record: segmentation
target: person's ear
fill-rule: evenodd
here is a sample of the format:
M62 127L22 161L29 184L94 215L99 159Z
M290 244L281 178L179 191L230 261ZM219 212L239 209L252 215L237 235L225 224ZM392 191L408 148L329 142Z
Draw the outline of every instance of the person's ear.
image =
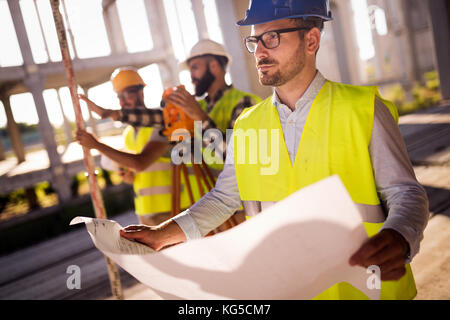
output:
M316 55L317 51L319 50L321 39L321 33L319 29L317 28L312 28L312 29L308 31L305 35L305 51L310 55Z
M208 63L210 71L213 75L217 76L221 70L222 69L219 63L216 59L211 59Z

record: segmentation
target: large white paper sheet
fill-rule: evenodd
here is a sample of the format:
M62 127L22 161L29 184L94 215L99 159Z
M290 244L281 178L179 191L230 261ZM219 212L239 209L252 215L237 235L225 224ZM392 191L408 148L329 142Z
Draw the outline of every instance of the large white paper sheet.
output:
M350 267L348 261L350 257L367 239L360 215L339 178L334 176L301 190L271 207L252 219L228 231L204 239L187 242L155 253L146 246L119 237L120 225L112 221L77 217L70 224L85 222L89 233L97 248L137 279L152 289L163 298L172 299L256 299L266 300L287 299L310 299L336 283L347 282L362 291L371 299L379 299L380 291L368 288L367 283L370 276L363 267Z

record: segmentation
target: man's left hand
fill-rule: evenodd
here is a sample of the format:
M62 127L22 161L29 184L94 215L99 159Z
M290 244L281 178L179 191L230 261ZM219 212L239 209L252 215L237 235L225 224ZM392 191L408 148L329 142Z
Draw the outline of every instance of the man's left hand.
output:
M201 108L199 104L196 100L194 96L193 96L185 89L179 87L171 94L167 100L170 102L183 109L187 116L188 116L195 121L203 121L207 119L208 115Z
M99 144L98 140L91 134L84 130L79 129L76 133L76 137L75 137L79 144L86 148L91 149L96 148Z
M400 279L406 272L405 264L407 255L409 251L409 245L402 235L396 231L391 229L384 229L365 243L350 259L349 263L353 266L358 265L367 268L373 264L381 268L381 281L395 281Z

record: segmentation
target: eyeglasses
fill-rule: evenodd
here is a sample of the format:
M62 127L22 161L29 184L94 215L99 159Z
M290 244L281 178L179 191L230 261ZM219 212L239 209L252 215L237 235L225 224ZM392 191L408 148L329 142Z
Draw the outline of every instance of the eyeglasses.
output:
M130 89L125 89L124 91L117 95L118 99L121 100L128 99L136 96L140 90L140 88L128 88Z
M287 33L302 30L308 30L311 28L302 28L292 28L284 29L269 31L264 33L259 36L250 36L245 38L244 40L247 50L251 53L255 52L260 40L266 49L271 49L277 48L280 44L280 33Z

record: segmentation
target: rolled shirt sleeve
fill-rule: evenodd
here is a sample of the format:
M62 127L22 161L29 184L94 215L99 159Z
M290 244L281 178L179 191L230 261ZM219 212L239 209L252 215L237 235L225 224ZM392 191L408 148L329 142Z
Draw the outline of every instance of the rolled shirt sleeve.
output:
M428 198L425 190L417 180L403 139L398 126L388 109L378 97L375 102L375 115L370 150L377 190L383 205L387 210L387 218L382 229L392 229L400 233L409 243L410 251L407 262L410 262L419 251L423 233L429 219L429 209Z

